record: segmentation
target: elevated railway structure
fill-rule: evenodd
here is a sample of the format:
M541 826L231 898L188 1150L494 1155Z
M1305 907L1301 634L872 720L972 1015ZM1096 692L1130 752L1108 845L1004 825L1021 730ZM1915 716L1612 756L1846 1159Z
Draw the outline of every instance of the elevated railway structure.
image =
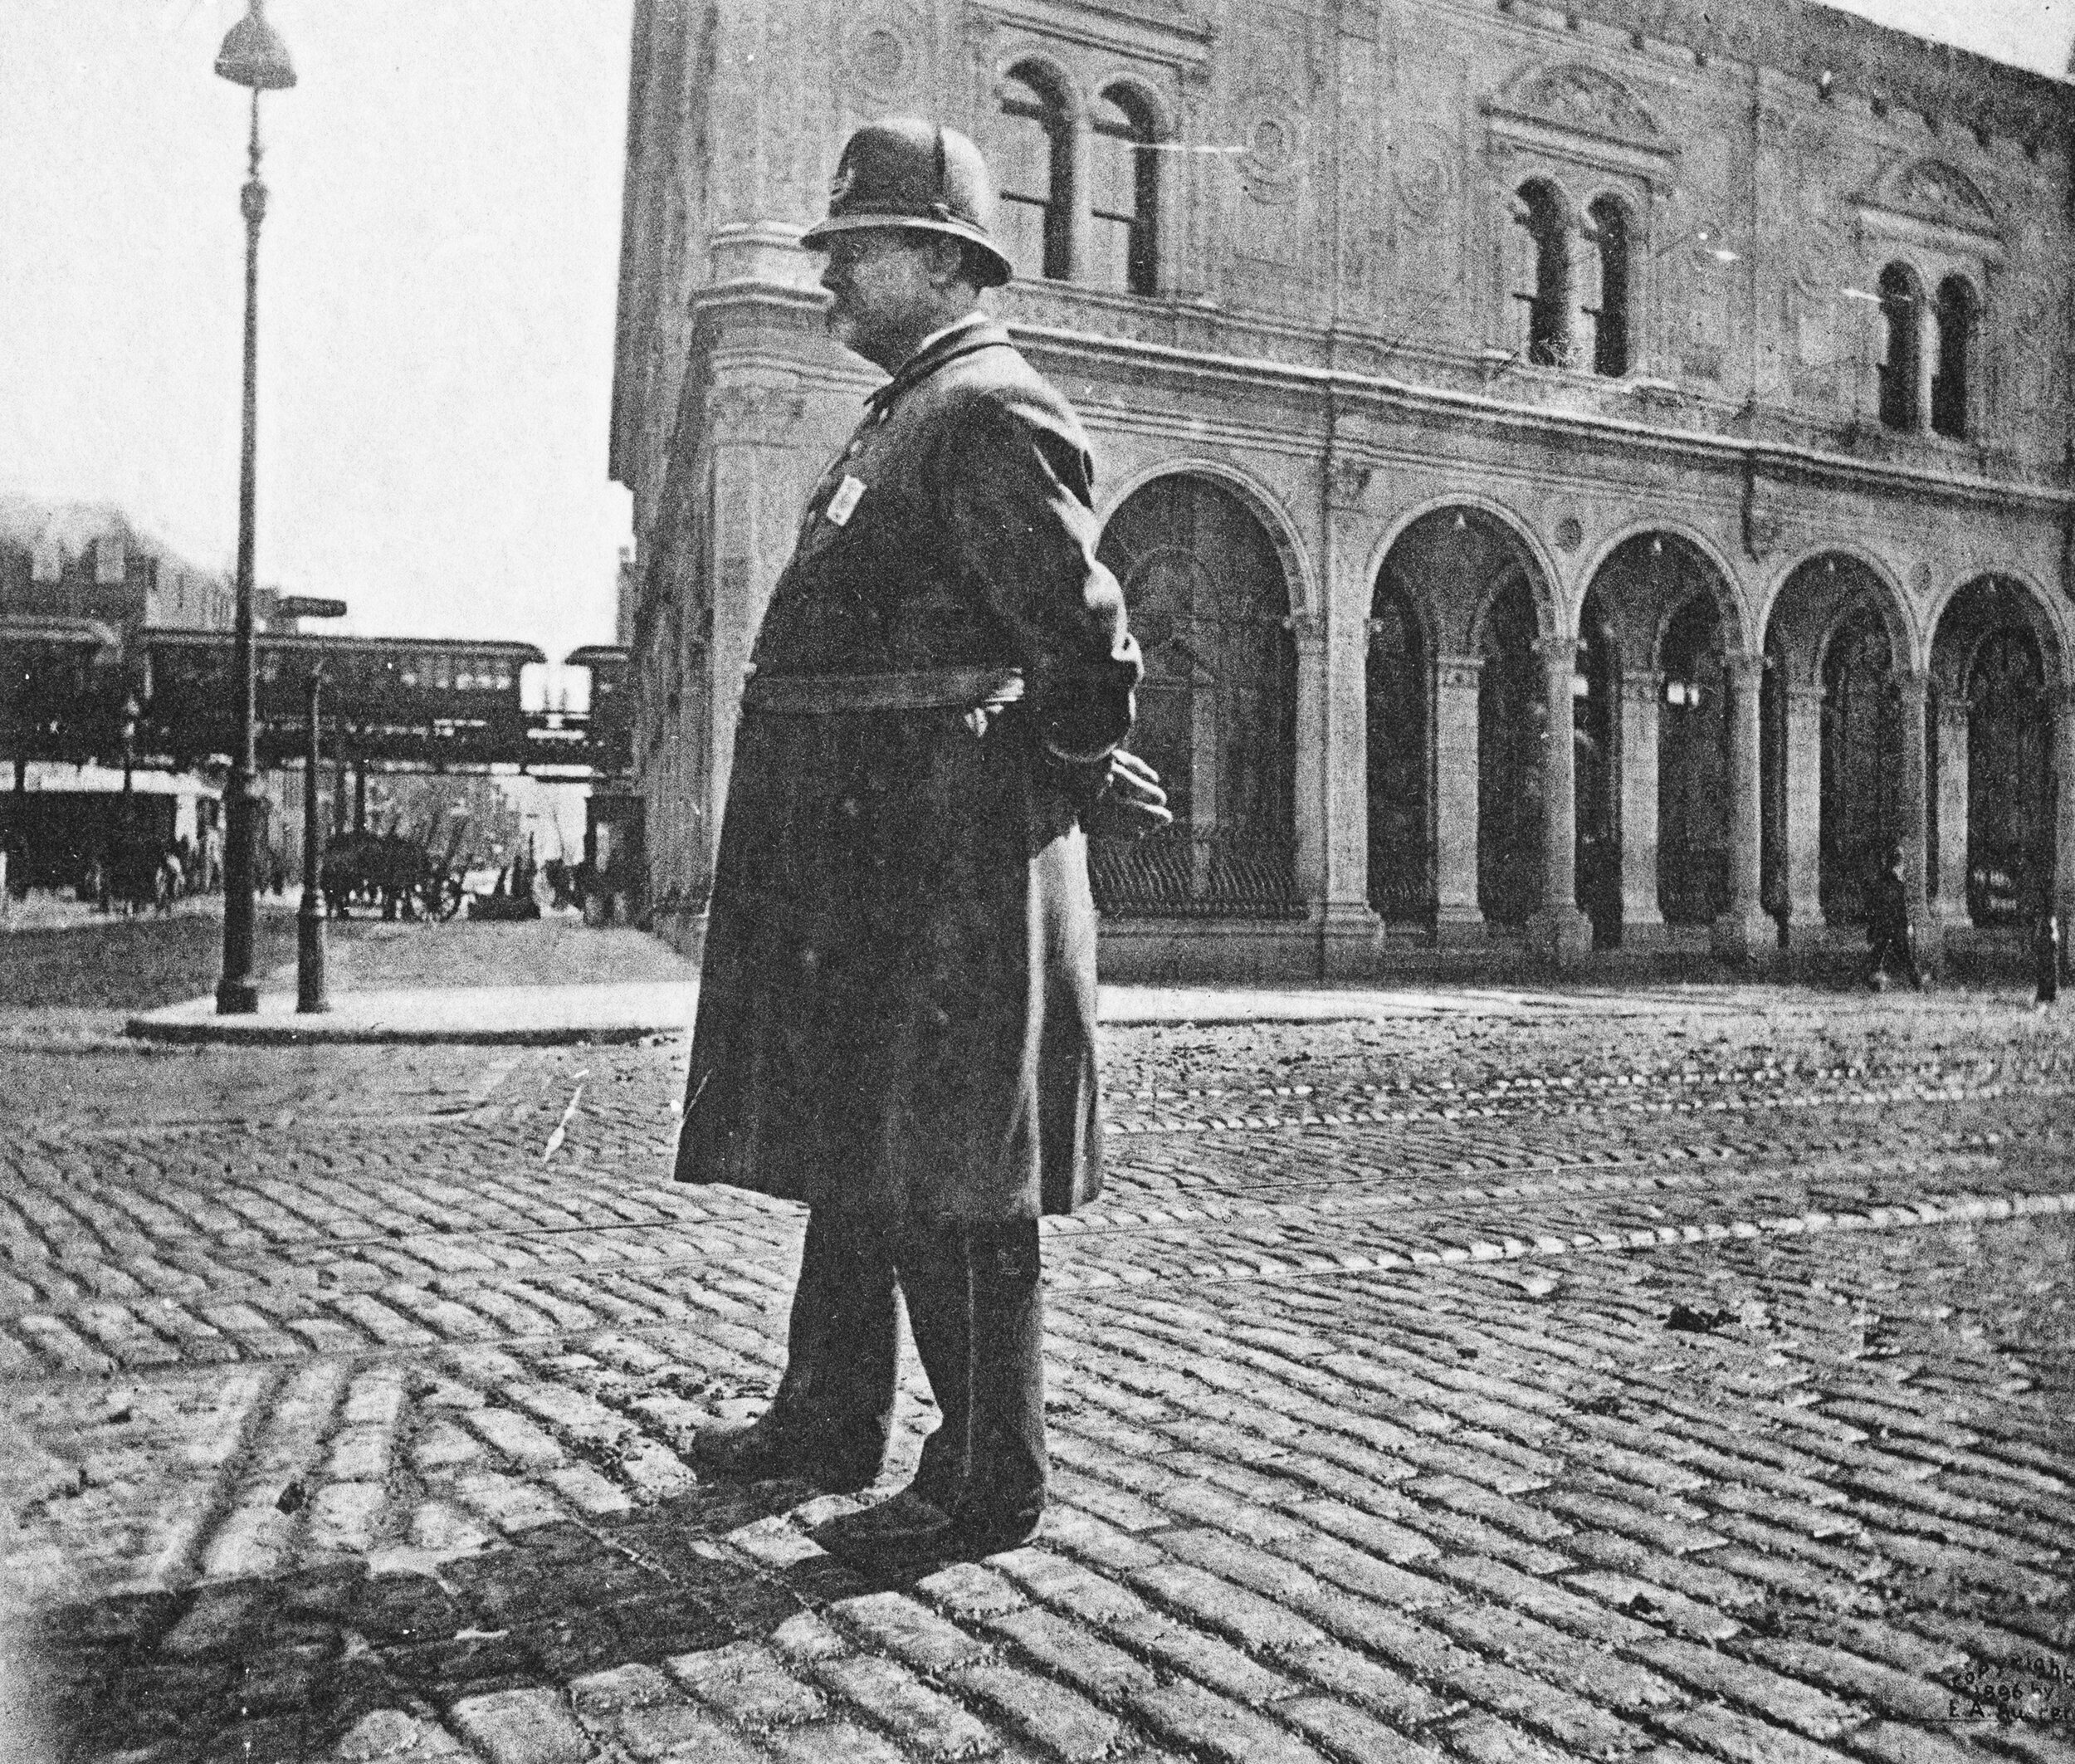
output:
M256 638L257 745L263 767L296 762L304 752L305 684L314 667L324 674L323 745L327 760L390 771L519 771L573 782L621 778L631 769L624 649L588 645L567 659L590 673L593 691L588 711L527 707L522 672L548 659L535 645L505 641L353 637L272 631ZM183 771L227 760L235 738L236 688L228 632L144 629L116 657L95 633L37 633L32 641L0 640L7 691L0 694L0 752L17 761L92 762Z

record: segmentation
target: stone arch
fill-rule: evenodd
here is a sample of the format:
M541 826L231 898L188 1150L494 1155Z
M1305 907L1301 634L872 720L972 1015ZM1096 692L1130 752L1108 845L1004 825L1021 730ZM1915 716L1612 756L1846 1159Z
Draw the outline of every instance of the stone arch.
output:
M1118 510L1135 494L1163 477L1184 476L1212 479L1238 496L1267 530L1281 561L1290 599L1291 616L1302 624L1322 622L1326 612L1321 586L1296 525L1281 499L1264 481L1238 463L1208 456L1168 456L1128 473L1097 501L1097 514L1105 528Z
M1297 671L1290 579L1273 531L1254 502L1217 474L1168 469L1149 476L1118 501L1106 520L1098 555L1117 575L1147 660L1133 745L1162 774L1176 818L1172 828L1140 841L1096 841L1091 862L1099 903L1110 913L1200 917L1277 916L1298 910L1295 894Z
M1892 574L1876 560L1848 546L1815 546L1783 567L1766 598L1762 623L1766 671L1761 741L1762 865L1768 901L1797 923L1857 924L1863 916L1867 889L1891 844L1902 845L1913 876L1921 857L1921 674L1923 650L1907 600Z
M1560 595L1560 570L1528 522L1506 504L1475 492L1455 491L1438 495L1404 511L1393 519L1366 560L1367 579L1374 583L1400 542L1416 526L1438 514L1478 517L1520 549L1529 565L1530 589L1534 595L1539 635L1551 638L1565 628L1564 609ZM1479 602L1452 608L1434 602L1431 608L1431 625L1440 653L1475 654L1483 603Z
M1117 90L1126 90L1145 110L1155 139L1164 141L1174 139L1178 127L1173 105L1159 86L1136 71L1120 66L1104 71L1090 82L1090 90L1103 95Z
M1370 558L1371 609L1402 595L1422 643L1417 680L1424 700L1409 717L1393 716L1393 705L1372 696L1365 714L1370 742L1418 742L1420 751L1394 755L1400 779L1421 783L1425 800L1388 801L1388 790L1372 789L1370 810L1419 829L1414 851L1379 848L1384 832L1371 822L1372 902L1388 916L1418 916L1428 897L1442 921L1521 923L1540 900L1542 769L1538 743L1545 707L1539 645L1561 628L1553 574L1531 533L1511 511L1480 496L1442 495L1399 514ZM1372 644L1364 677L1373 693L1386 683Z
M2049 688L2063 688L2071 684L2068 640L2062 624L2060 597L2048 592L2035 576L2021 569L2003 566L1993 568L1968 568L1947 582L1926 611L1925 628L1931 633L1930 669L1936 684L1947 670L1942 667L1938 639L1947 613L1963 594L1984 581L1994 580L2009 584L2040 650Z
M1738 647L1753 647L1748 616L1733 566L1718 544L1698 528L1677 520L1656 519L1632 521L1614 530L1589 557L1578 575L1588 585L1597 580L1610 560L1625 546L1641 538L1660 537L1675 541L1691 550L1706 568L1707 579L1713 589L1717 611ZM1658 629L1652 633L1646 653L1638 653L1634 664L1654 667L1662 634L1662 619ZM1667 605L1663 614L1667 619L1677 608Z
M1866 572L1877 587L1877 601L1899 662L1914 671L1919 666L1924 648L1901 582L1889 567L1864 550L1848 543L1812 545L1780 569L1766 588L1752 626L1768 653L1776 640L1789 636L1790 628L1780 623L1789 584L1809 566L1833 561ZM1810 684L1821 662L1820 650L1782 653L1782 661L1794 684ZM1798 609L1789 609L1791 629L1799 632L1804 622Z
M1579 735L1575 760L1579 888L1604 941L1658 923L1706 926L1726 908L1730 897L1731 826L1728 657L1747 652L1743 608L1725 559L1705 537L1675 523L1636 521L1613 537L1594 556L1579 619L1584 645L1584 696L1576 707Z

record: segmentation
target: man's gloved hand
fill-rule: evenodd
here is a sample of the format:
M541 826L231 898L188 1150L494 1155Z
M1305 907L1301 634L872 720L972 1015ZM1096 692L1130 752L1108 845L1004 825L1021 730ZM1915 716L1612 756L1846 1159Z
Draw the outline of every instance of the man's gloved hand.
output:
M1174 818L1156 771L1140 757L1119 747L1109 755L1107 775L1081 819L1085 832L1091 837L1140 837L1171 825Z

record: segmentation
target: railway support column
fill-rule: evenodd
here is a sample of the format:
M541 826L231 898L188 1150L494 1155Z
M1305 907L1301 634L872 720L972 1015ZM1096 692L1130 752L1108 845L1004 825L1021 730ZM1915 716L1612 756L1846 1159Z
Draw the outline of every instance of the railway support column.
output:
M318 777L321 762L320 706L322 668L317 665L307 675L303 840L303 892L298 916L297 1011L300 1014L319 1014L328 1010L322 889L322 839L320 833Z

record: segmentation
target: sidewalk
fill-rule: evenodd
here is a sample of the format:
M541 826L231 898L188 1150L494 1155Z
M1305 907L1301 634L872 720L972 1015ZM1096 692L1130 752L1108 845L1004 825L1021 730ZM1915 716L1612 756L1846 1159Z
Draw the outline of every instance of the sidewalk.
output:
M207 995L130 1017L129 1035L163 1043L541 1045L623 1043L686 1033L696 1014L697 970L657 941L637 932L544 921L536 924L368 926L333 949L329 965L330 1010L318 1015L296 1013L292 964L270 975L256 1016L222 1018ZM1098 1001L1101 1020L1110 1025L1336 1022L1561 1011L1592 1016L1625 1016L1656 1011L1670 994L1689 1006L1711 995L1711 989L1690 987L1541 992L1490 988L1104 985Z

